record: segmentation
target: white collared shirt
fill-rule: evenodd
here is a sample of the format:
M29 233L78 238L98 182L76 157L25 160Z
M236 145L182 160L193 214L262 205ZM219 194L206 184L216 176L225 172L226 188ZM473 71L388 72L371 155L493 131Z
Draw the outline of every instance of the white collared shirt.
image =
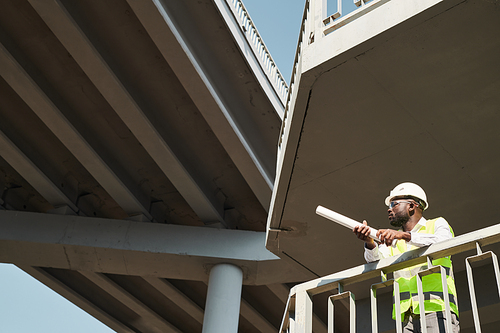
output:
M440 217L435 221L434 234L418 233L421 228L426 225L427 220L423 217L422 217L410 232L411 236L411 240L407 242L407 245L412 245L418 247L423 247L452 238L453 236L448 223L444 218ZM371 250L365 247L365 252L364 256L366 261L369 262L380 260L380 259L390 257L390 250L384 243ZM395 246L395 241L392 246Z

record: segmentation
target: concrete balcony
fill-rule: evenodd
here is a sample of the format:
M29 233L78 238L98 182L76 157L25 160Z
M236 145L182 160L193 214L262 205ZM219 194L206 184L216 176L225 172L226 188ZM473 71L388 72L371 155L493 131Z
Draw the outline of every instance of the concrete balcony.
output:
M498 3L489 1L403 1L397 0L368 2L356 11L337 18L326 16L325 2L312 0L307 2L279 147L277 175L268 221L267 248L280 257L289 259L317 278L345 270L364 263L362 245L349 230L315 214L316 206L321 205L359 221L367 220L374 228L389 228L384 199L396 184L406 181L418 182L426 191L431 205L424 215L429 218L444 216L453 227L457 236L496 224L499 220L495 210L488 207L497 207L500 160L500 93L500 66L498 62L500 51L500 13ZM457 254L455 270L460 273L464 270L463 259ZM327 313L325 307L314 311Z
M278 156L277 176L268 223L267 247L280 256L290 256L318 275L328 274L363 262L358 252L337 258L340 251L359 252L349 231L316 215L316 206L321 205L360 221L365 219L375 228L388 227L384 198L392 188L401 181L412 181L422 185L429 197L430 206L425 216L445 216L458 235L498 223L495 210L486 208L496 205L500 162L500 133L497 129L500 123L499 67L500 39L496 32L500 26L500 14L493 3L486 1L424 1L412 2L391 0L340 28L330 31L319 14L321 1L308 2L289 101L287 106Z

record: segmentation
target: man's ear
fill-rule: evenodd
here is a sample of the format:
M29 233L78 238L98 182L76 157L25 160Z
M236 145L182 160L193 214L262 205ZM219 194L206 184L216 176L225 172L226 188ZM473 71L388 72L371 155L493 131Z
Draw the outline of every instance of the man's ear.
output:
M408 204L410 205L409 211L409 215L412 216L416 213L417 209L417 204L413 203Z

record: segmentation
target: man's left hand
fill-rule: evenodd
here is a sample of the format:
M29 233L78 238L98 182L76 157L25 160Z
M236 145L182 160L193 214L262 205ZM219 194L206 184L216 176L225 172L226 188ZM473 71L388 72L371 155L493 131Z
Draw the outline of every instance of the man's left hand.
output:
M392 230L394 229L380 229L377 233L377 237L380 239L381 243L385 243L387 246L391 246L395 240L402 239L406 241L410 241L411 239L411 234L407 232Z

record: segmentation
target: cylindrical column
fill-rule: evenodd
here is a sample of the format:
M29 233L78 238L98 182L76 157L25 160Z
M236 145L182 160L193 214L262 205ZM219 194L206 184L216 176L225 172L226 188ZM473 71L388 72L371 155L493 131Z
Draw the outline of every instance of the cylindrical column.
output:
M203 322L203 333L237 333L238 329L243 273L239 267L229 264L218 264L211 269L209 279L208 289Z

